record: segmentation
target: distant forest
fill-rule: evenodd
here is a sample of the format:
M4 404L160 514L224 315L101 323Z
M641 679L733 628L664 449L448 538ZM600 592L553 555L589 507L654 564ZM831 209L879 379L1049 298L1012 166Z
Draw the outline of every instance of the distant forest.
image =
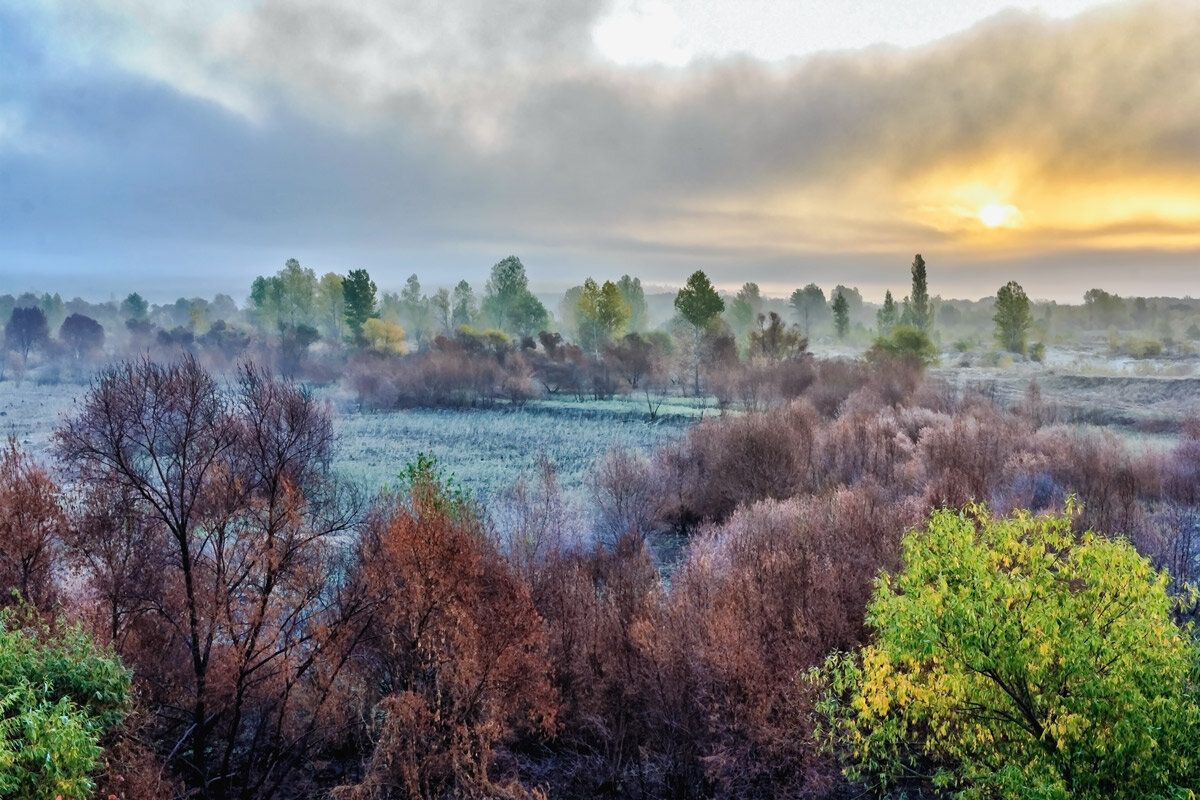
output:
M931 363L944 353L957 365L996 366L1014 358L1043 359L1047 346L1094 342L1113 355L1137 359L1193 356L1200 347L1200 300L1120 296L1095 288L1083 292L1080 306L1030 301L1023 288L1012 281L981 301L946 300L928 295L924 261L916 256L910 295L867 304L857 289L838 285L827 292L813 283L797 288L789 298L767 298L749 281L733 296L718 294L701 271L691 276L682 293L645 294L640 279L626 275L615 281L586 280L553 303L532 293L524 266L514 255L499 261L481 291L464 281L426 294L416 274L397 292L381 291L365 270L319 276L292 259L276 274L256 277L242 306L226 294L153 306L135 291L119 302L63 301L59 294L0 295L5 350L0 379L83 380L107 360L146 355L155 360L190 353L206 366L222 372L247 359L287 376L318 383L346 379L358 390L365 405L379 408L418 405L476 405L552 396L607 397L617 394L709 393L725 406L744 400L759 364L796 359L817 341L875 352L906 353Z
M1200 646L1194 624L1200 609L1200 419L1181 413L1168 439L1151 447L1112 430L1065 420L1034 384L1011 406L929 374L938 358L976 364L1039 358L1073 338L1135 357L1191 358L1194 301L1124 298L1089 289L1081 306L1033 304L1015 282L976 304L931 297L923 258L915 257L909 294L871 308L852 291L801 287L787 301L763 299L752 283L726 298L698 271L664 304L645 297L636 278L586 283L567 293L553 318L513 256L498 263L479 297L466 283L426 296L414 276L399 295L380 294L366 271L318 277L295 262L253 282L247 309L224 297L152 307L135 293L119 304L63 303L53 296L9 298L7 379L88 381L54 433L50 464L40 463L11 438L0 459L0 796L24 798L731 798L825 797L1184 798L1200 787ZM337 444L331 409L308 384L346 380L364 409L519 404L558 395L590 399L629 394L651 422L667 395L714 396L721 409L650 452L609 451L586 480L597 538L574 531L551 465L521 487L504 536L467 489L427 454L404 466L390 488L352 486L330 467ZM668 532L685 543L669 571L654 562L646 534ZM816 339L850 343L837 359L813 356Z

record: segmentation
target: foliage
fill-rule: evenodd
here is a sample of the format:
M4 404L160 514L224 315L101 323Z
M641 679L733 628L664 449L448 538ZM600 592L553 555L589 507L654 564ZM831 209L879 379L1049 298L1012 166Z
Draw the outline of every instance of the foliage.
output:
M1125 301L1118 295L1096 288L1086 290L1083 296L1084 306L1094 324L1102 327L1119 323L1125 318Z
M78 626L55 631L29 614L23 618L11 609L0 611L0 796L22 800L45 800L56 797L86 797L94 786L89 776L98 768L102 751L99 745L102 736L122 720L129 698L129 674L113 654L99 649Z
M724 303L703 271L696 271L688 279L684 287L679 290L674 301L675 308L688 323L698 330L702 330L725 309Z
M68 346L73 358L78 361L93 352L103 347L105 338L104 329L95 319L79 313L73 313L65 318L59 330L59 339Z
M374 748L365 762L361 783L341 789L336 796L344 798L437 797L473 798L525 796L519 783L497 772L496 751L520 733L545 734L553 730L557 699L549 681L545 634L526 585L501 556L462 496L446 483L433 460L423 456L405 471L406 496L382 508L359 540L351 582L370 610L368 629L351 670L359 683L350 696L367 702L364 717L372 720Z
M884 302L880 308L876 313L876 319L877 333L880 338L885 338L889 336L899 321L899 312L893 298L891 291L889 289L885 294Z
M149 307L149 303L139 294L135 292L128 295L122 302L120 308L120 313L125 319L139 321L146 319Z
M47 344L49 340L49 325L45 314L40 307L14 307L8 324L5 328L5 349L19 353L23 361L27 361L30 352Z
M601 287L593 279L587 278L584 283L576 304L575 310L579 328L578 337L580 346L594 355L598 355L609 341L621 334L631 318L631 309L624 299L617 285L610 281L605 281Z
M887 359L913 360L928 366L937 362L938 350L926 332L908 325L897 325L887 337L880 337L875 340L867 354L868 361L877 362Z
M838 291L831 305L831 309L833 314L836 332L839 339L844 339L849 327L849 304L845 296L842 292Z
M759 285L752 282L747 282L740 289L729 305L728 316L735 335L739 337L749 330L761 312L763 301Z
M816 321L826 313L828 309L824 292L815 284L810 283L802 289L795 289L790 298L790 303L803 324L805 338L811 337L811 322Z
M288 259L284 267L276 275L267 277L259 276L253 282L251 288L251 299L254 315L260 325L271 329L285 325L294 327L311 321L318 284L313 269L303 269L296 259Z
M1126 541L1072 533L1073 508L1069 503L1065 515L1035 517L1021 511L1011 518L992 518L983 508L935 511L924 529L907 535L903 547L904 568L895 578L881 577L866 617L877 638L862 651L860 664L834 658L829 667L834 693L849 697L844 705L832 696L827 706L845 743L852 777L876 779L881 789L915 780L953 791L962 798L1132 798L1181 796L1200 779L1194 745L1200 722L1195 671L1200 654L1189 629L1181 629L1171 618L1177 603L1167 593L1168 576L1153 569Z
M703 271L698 270L691 275L675 297L674 306L683 318L693 327L694 333L693 374L694 393L699 396L699 365L701 357L701 342L704 331L724 310L725 304Z
M549 315L543 304L530 292L525 267L517 256L513 255L503 259L492 267L491 275L487 283L482 311L497 328L510 334L531 335L546 327L549 321Z
M633 332L643 332L648 326L647 306L644 293L640 278L630 276L626 274L621 277L616 284L622 298L630 309L630 318L628 324L629 330Z
M1000 346L1011 352L1024 354L1027 347L1027 333L1032 321L1029 299L1020 285L1014 281L1010 281L997 291L993 321L995 325L995 339Z
M330 688L361 627L354 624L358 607L341 601L336 541L354 520L355 509L328 474L334 432L326 407L302 389L246 365L231 386L223 386L189 357L174 364L122 363L102 371L77 409L56 432L56 446L84 495L71 531L71 556L79 566L76 589L99 601L86 610L95 629L108 631L122 656L135 670L141 691L154 717L162 754L188 783L224 795L269 796L290 778L320 740Z
M350 270L342 281L345 322L348 329L348 337L353 344L360 345L364 342L364 327L368 319L377 316L376 297L377 288L365 269Z
M380 353L401 354L405 353L405 331L397 324L377 318L370 318L363 324L362 337L368 347Z
M313 303L314 313L314 321L322 334L331 341L338 342L343 340L346 322L343 278L336 273L330 272L322 276L316 285Z
M15 437L10 437L0 459L0 594L0 601L6 600L12 592L22 601L42 610L48 610L55 600L52 574L61 556L61 534L66 522L57 487L46 471L18 448Z
M911 294L905 298L901 323L927 333L932 327L933 319L932 308L927 288L926 266L921 254L916 254L911 268L912 280Z
M461 279L454 287L452 300L451 325L452 329L457 329L463 326L474 326L478 312L473 292L467 281Z
M765 317L760 314L757 319L758 329L750 332L750 351L752 355L761 356L772 361L781 359L798 357L805 353L808 342L795 325L787 327L777 312L771 311Z

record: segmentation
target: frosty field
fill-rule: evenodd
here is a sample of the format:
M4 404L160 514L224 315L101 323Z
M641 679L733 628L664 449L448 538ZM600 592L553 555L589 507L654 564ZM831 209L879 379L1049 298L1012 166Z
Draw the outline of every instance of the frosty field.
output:
M395 483L398 473L421 452L433 455L442 466L487 506L498 504L523 473L532 476L540 459L547 458L555 465L560 484L570 502L582 502L583 483L590 466L614 446L649 452L659 442L679 436L699 415L716 413L685 400L661 409L657 422L648 423L644 405L633 400L586 403L563 401L530 404L520 408L485 409L422 409L380 412L360 412L342 395L330 392L329 396L339 440L333 468L370 492ZM14 435L21 446L45 461L51 460L51 436L61 416L70 412L88 387L77 384L38 385L33 382L0 381L0 436Z
M542 457L554 463L560 483L570 498L579 499L588 468L611 448L620 447L649 452L658 442L679 436L693 418L676 414L651 423L634 406L622 409L585 404L556 403L553 407L532 404L521 408L480 410L419 409L398 411L340 413L335 417L340 443L334 467L351 480L371 488L393 484L404 465L415 460L418 453L432 454L459 482L470 488L477 498L490 506L501 499L523 474L532 476Z

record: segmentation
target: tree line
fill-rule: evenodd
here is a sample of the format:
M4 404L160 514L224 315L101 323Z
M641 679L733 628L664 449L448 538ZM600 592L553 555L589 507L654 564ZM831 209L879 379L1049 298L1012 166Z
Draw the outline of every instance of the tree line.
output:
M720 295L702 270L692 274L678 294L648 300L640 280L626 274L616 281L588 279L565 292L555 314L530 290L525 267L515 255L496 263L480 295L466 281L426 294L414 273L399 292L381 291L365 269L319 275L291 258L277 274L255 277L244 309L226 295L153 306L135 292L119 303L64 302L58 295L0 296L0 319L5 320L5 357L0 360L0 377L23 377L32 363L36 380L83 379L105 359L143 354L159 359L190 351L213 369L226 370L246 359L319 383L371 370L382 357L390 371L437 372L438 383L449 387L456 377L475 376L440 394L456 404L468 397L487 403L555 394L563 384L576 394L602 396L638 388L619 378L623 368L649 350L674 393L716 392L730 380L701 380L724 373L730 365L797 357L816 336L879 356L905 354L930 363L947 350L994 362L1002 351L1040 361L1048 344L1088 331L1103 331L1110 351L1142 358L1193 351L1200 334L1193 303L1185 300L1122 298L1099 289L1086 291L1082 307L1032 302L1020 285L1011 280L982 302L950 301L930 296L924 259L918 253L911 266L911 291L898 301L890 291L873 311L856 289L839 285L828 295L814 283L795 290L789 298L765 298L757 284L747 281L734 295ZM364 386L364 400L374 406L439 401L434 397L380 397L377 386ZM445 365L451 351L473 362L456 370ZM424 362L401 369L389 362L404 356ZM495 364L473 356L485 351Z

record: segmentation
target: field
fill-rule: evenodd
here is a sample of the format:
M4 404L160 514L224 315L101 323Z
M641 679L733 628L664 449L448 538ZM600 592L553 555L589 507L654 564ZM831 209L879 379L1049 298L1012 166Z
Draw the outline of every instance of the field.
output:
M401 468L423 452L431 455L488 506L499 502L523 474L532 477L541 458L554 463L559 480L571 500L581 499L584 480L591 465L613 447L650 451L658 442L678 436L697 416L690 413L671 413L650 424L637 404L557 402L502 409L420 409L383 412L340 411L335 417L341 441L335 466L345 477L368 487L379 487L393 483Z
M541 458L552 461L569 507L582 513L586 507L585 478L592 464L614 446L649 452L660 442L678 437L695 419L718 412L708 403L676 398L662 408L655 422L649 422L645 404L634 398L597 402L562 400L534 402L521 407L482 409L423 409L382 412L361 412L348 391L319 390L331 406L340 440L334 466L345 477L370 491L393 484L404 465L423 452L432 455L485 505L502 513L507 495L522 475L532 476ZM1101 362L1093 359L1082 365L1080 356L1052 350L1047 364L1021 363L1002 367L950 366L932 369L929 377L957 394L970 390L982 392L1006 407L1023 401L1032 380L1037 382L1044 406L1055 421L1109 425L1138 440L1172 438L1184 416L1200 412L1200 378L1171 364ZM52 430L87 388L81 384L20 382L0 381L0 434L14 436L22 446L48 461Z
M522 475L533 476L540 459L551 460L569 505L580 509L585 502L584 481L590 466L613 446L649 452L658 442L679 436L695 420L715 410L690 401L678 401L661 409L657 421L648 423L644 405L632 399L597 402L548 401L515 408L453 410L421 409L386 412L360 412L345 394L327 392L339 440L333 468L369 492L393 484L404 465L415 460L419 452L432 455L486 506L501 511L507 494ZM24 448L49 461L52 432L61 416L70 412L87 387L76 384L42 385L0 381L0 435L13 435Z

